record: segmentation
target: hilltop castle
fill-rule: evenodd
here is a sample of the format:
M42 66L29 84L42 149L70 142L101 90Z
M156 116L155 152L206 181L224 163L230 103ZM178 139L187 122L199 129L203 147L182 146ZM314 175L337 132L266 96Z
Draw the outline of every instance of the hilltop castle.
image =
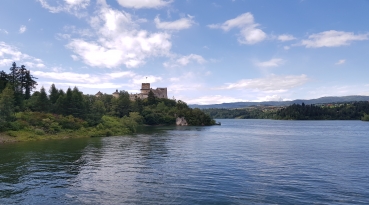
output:
M142 83L141 90L140 88L140 93L132 94L130 94L130 100L133 101L137 98L143 99L147 98L150 91L152 91L157 98L167 98L167 88L155 88L157 89L150 88L150 83ZM112 93L113 97L117 98L119 97L119 93L117 89L116 92ZM94 96L98 97L102 95L103 95L100 91Z

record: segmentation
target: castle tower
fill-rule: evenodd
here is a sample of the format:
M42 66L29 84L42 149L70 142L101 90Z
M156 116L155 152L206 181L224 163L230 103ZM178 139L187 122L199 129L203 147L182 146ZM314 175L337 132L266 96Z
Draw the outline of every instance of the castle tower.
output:
M141 94L145 95L149 95L148 94L150 90L150 83L142 83L142 87L140 91L141 91Z

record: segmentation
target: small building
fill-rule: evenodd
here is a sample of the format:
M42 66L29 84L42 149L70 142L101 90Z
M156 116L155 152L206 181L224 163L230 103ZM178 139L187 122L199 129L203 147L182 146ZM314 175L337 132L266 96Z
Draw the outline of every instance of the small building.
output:
M103 93L102 94L99 90L99 92L95 94L95 97L100 97L104 94Z
M152 91L155 97L159 98L163 98L167 99L167 88L158 88L154 89L150 87L150 83L142 83L141 90L140 88L141 93L137 94L132 94L130 95L130 99L133 100L136 98L140 98L143 99L147 98L150 91Z
M113 97L118 98L119 97L119 93L117 88L116 92L112 93Z
M141 99L145 99L147 98L150 91L152 91L153 92L155 97L159 98L163 98L167 99L167 88L158 88L154 89L150 87L150 83L142 83L141 90L140 88L140 93L132 94L131 93L129 97L131 101L133 101L138 98ZM119 97L119 93L117 89L116 92L112 93L113 97L117 98Z

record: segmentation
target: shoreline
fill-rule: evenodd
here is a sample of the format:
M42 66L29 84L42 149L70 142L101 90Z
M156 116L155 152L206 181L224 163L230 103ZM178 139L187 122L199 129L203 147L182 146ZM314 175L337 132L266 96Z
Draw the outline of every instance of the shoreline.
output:
M0 133L0 145L4 144L22 142L35 141L54 140L64 139L75 138L85 138L90 137L92 136L79 135L76 133L61 133L54 135L35 135L32 133L27 133L27 135L18 136L14 136L14 137L4 132Z

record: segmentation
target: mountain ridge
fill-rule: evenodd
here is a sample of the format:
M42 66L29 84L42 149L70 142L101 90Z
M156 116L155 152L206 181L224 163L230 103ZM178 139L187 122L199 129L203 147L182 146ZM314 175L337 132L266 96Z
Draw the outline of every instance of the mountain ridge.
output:
M299 104L303 103L308 104L317 104L338 103L350 102L359 101L369 101L369 96L355 95L352 95L348 96L327 96L314 99L298 99L290 101L274 101L252 102L236 102L230 103L212 104L206 105L190 104L189 107L194 108L206 109L213 108L221 108L228 109L241 108L255 106L287 106L293 104Z

